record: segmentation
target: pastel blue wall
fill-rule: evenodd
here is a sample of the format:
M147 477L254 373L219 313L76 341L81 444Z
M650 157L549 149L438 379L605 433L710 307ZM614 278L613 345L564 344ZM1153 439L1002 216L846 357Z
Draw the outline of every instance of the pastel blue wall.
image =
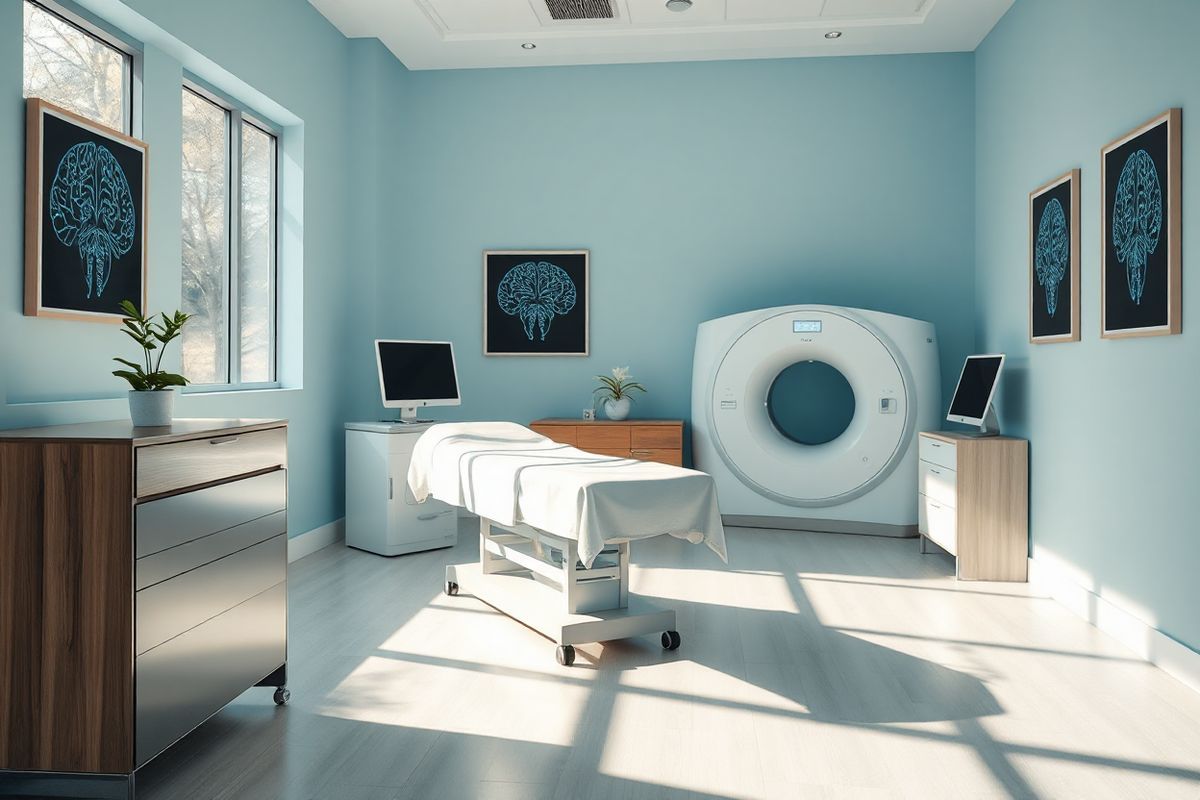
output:
M1064 565L1081 583L1194 648L1200 648L1200 582L1195 578L1200 552L1195 513L1200 464L1190 451L1200 439L1195 399L1200 393L1200 348L1195 315L1200 309L1200 280L1194 279L1196 244L1200 239L1200 204L1188 200L1200 163L1200 126L1187 115L1200 107L1200 55L1194 39L1200 28L1200 3L1188 0L1129 3L1118 0L1018 0L976 52L976 286L979 348L1009 353L1000 412L1006 431L1031 439L1031 529L1034 557ZM1100 147L1170 106L1184 106L1184 332L1181 336L1104 341L1099 338L1100 254ZM1072 167L1082 168L1082 342L1033 346L1027 344L1027 192Z
M350 122L351 52L359 44L349 42L307 3L294 0L208 0L204 3L84 0L83 4L110 21L124 20L161 38L174 38L191 51L190 60L223 68L301 118L304 159L303 298L304 308L303 387L285 391L181 397L178 410L181 416L287 417L291 420L290 529L296 535L342 516L342 421L352 414L342 354L354 332L370 326L356 310L365 301L360 282L351 275L357 260L350 230L351 154L356 127ZM0 4L0 189L0 333L3 363L0 373L0 425L5 428L126 417L123 386L110 375L110 357L123 349L122 337L110 326L22 317L24 110L22 98L21 2L6 0ZM152 309L176 308L180 301L180 102L181 56L147 44L144 65L144 137L151 146L149 303Z
M697 323L732 312L791 303L827 303L880 309L936 322L949 386L973 341L974 78L971 54L406 73L387 76L408 116L389 128L378 270L376 334L386 337L443 338L455 341L464 399L461 409L429 412L443 417L529 419L550 415L577 416L591 401L594 374L625 364L651 388L634 410L639 416L689 417L693 345ZM482 251L486 248L579 248L591 249L591 354L589 358L485 358L482 354Z

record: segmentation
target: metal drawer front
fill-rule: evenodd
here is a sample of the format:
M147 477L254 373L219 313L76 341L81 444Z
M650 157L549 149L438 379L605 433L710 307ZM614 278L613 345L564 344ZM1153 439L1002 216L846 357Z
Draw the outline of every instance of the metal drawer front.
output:
M286 508L286 470L278 470L271 473L144 503L136 507L136 538L135 557L140 559L152 554L267 515Z
M286 511L279 511L269 515L148 556L136 561L136 590L143 589L287 532Z
M287 606L286 583L280 583L219 616L138 657L135 662L136 700L136 765L140 766L179 739L248 688L285 663Z
M140 447L136 453L136 491L139 498L238 476L277 466L286 466L286 446L287 428L282 428Z
M139 655L231 608L285 579L287 540L284 534L136 593L135 604L135 651Z

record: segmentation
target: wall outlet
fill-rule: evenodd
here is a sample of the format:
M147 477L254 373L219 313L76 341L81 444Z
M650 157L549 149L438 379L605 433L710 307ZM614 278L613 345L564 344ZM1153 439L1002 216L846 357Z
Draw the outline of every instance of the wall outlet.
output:
M586 421L595 421L595 413L596 413L594 408L590 408L582 410L582 419Z

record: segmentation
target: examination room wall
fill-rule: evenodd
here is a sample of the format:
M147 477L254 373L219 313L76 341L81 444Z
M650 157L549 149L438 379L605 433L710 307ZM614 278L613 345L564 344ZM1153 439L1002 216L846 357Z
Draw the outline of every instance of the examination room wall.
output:
M144 137L150 145L149 304L152 311L172 310L180 306L181 132L181 83L185 61L206 76L225 70L302 120L303 156L303 286L292 286L303 299L304 342L293 336L284 345L290 357L303 357L303 376L281 391L181 397L176 410L178 416L290 418L290 531L294 536L342 517L342 424L351 401L341 364L355 325L367 333L350 288L358 283L349 273L357 262L349 232L349 137L355 131L348 114L352 45L308 3L285 0L177 2L85 0L83 9L137 39L148 39L143 68ZM130 356L130 344L114 326L24 317L21 312L23 279L24 105L22 98L22 2L0 2L0 217L0 340L4 341L0 385L0 426L7 428L127 417L126 385L110 375L112 355ZM285 222L293 235L302 221L292 217ZM178 350L172 345L170 363L178 365Z
M1194 39L1200 28L1200 2L1179 0L1130 3L1119 0L1018 0L976 52L977 276L979 347L1008 353L1000 412L1005 431L1031 439L1031 529L1033 557L1192 648L1200 648L1200 581L1195 577L1200 554L1196 517L1200 464L1192 451L1200 437L1195 398L1200 394L1199 281L1195 273L1200 236L1200 204L1193 193L1200 164L1200 124L1193 112L1200 109L1200 55ZM1106 143L1173 105L1184 107L1183 335L1143 339L1101 340L1099 336L1101 225L1100 150ZM1082 169L1082 342L1032 346L1027 343L1028 191L1075 166Z
M386 75L406 116L389 127L395 145L381 170L376 332L383 337L453 339L462 383L463 406L430 415L527 421L552 414L576 417L592 402L593 375L626 365L650 390L635 404L635 416L688 417L696 324L729 313L791 303L826 303L880 309L937 323L946 387L952 386L973 338L973 61L971 53L891 57L740 61L585 67L402 72ZM591 249L590 358L485 358L482 354L482 251L486 248Z

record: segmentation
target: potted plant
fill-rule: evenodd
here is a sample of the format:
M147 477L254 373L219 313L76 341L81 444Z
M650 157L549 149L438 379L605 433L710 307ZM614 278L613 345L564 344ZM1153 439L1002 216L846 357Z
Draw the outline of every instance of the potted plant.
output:
M124 300L119 305L125 315L122 321L124 327L123 332L135 341L143 349L143 364L117 357L112 359L129 368L116 370L112 374L127 381L132 388L128 395L131 419L135 427L171 425L176 387L187 385L188 381L183 375L162 371L161 364L166 345L177 337L190 315L177 310L172 317L163 312L158 320L142 315L130 300Z
M631 378L628 367L617 367L612 369L611 376L599 375L595 377L603 384L594 390L597 399L601 401L606 415L609 419L617 421L626 419L629 415L632 399L631 391L647 392L646 388Z

